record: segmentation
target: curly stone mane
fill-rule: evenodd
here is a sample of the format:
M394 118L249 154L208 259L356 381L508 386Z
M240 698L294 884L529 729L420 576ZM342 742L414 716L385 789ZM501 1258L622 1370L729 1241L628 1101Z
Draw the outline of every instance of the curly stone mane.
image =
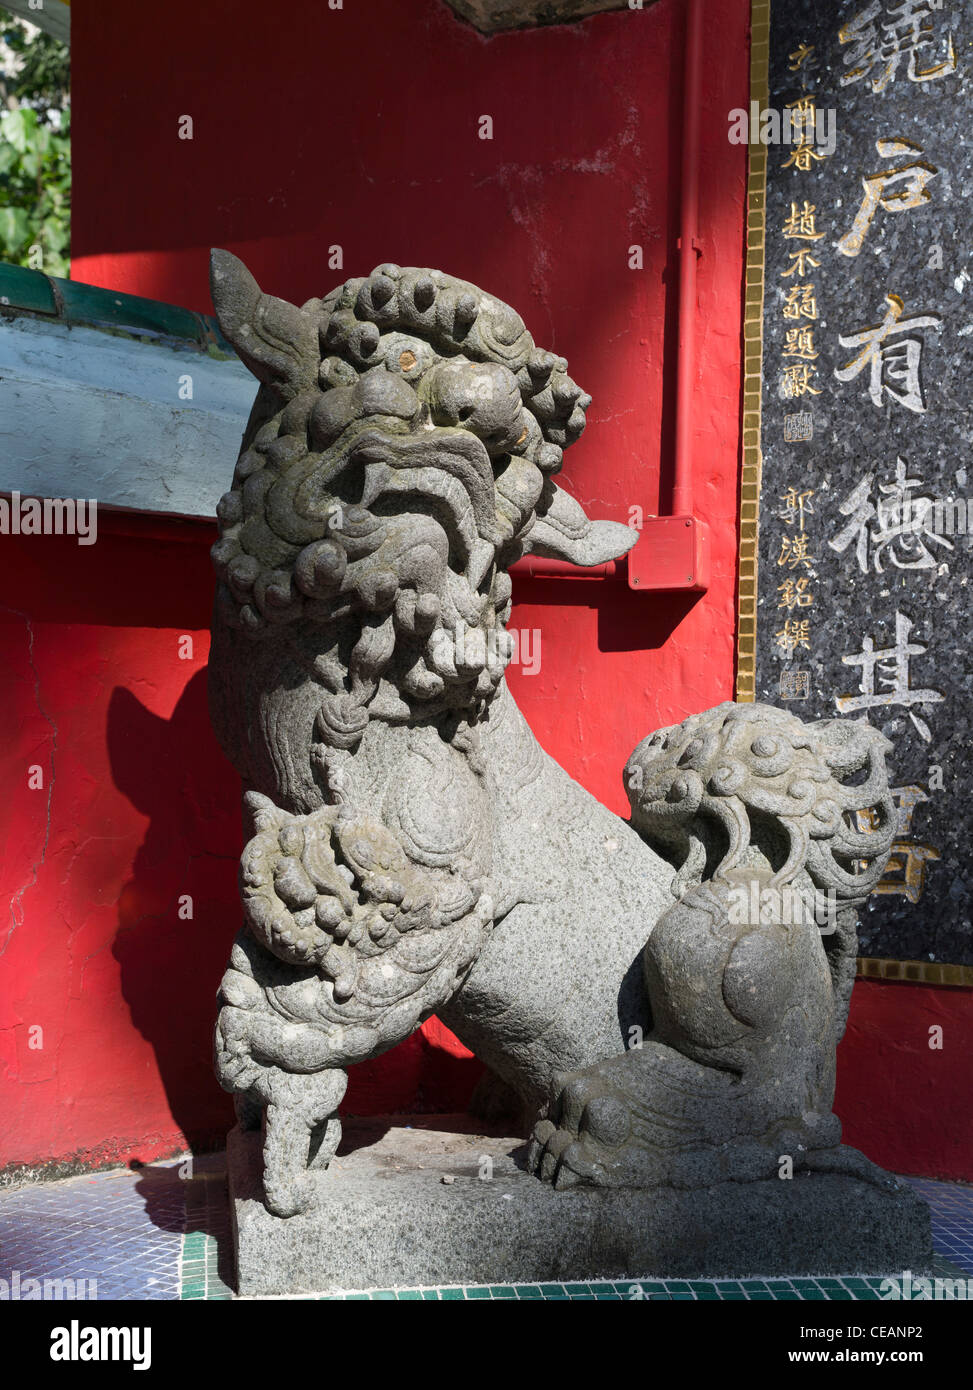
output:
M637 537L629 528L608 522L591 523L577 503L553 484L565 448L581 435L590 398L567 375L565 360L537 347L518 315L502 301L440 271L385 265L297 308L263 293L241 263L223 251L213 253L213 295L224 331L261 383L230 489L218 505L220 537L212 552L218 578L217 621L260 640L303 622L319 629L314 676L326 688L317 731L324 745L352 749L375 714L393 722L452 708L475 713L497 688L512 651L504 626L510 611L509 565L528 552L560 556L588 565L625 553Z

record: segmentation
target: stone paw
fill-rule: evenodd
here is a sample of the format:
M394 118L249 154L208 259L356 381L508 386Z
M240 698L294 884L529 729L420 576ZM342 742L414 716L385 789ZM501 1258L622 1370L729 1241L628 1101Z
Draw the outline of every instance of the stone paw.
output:
M530 1171L559 1190L580 1184L599 1185L621 1184L628 1182L631 1153L628 1146L632 1131L630 1111L624 1099L606 1089L606 1080L594 1072L566 1078L556 1099L535 1126L529 1146L527 1160Z
M287 1174L276 1177L265 1170L264 1179L264 1190L267 1207L275 1215L285 1218L301 1214L310 1206L314 1195L314 1182L309 1172Z
M832 1173L858 1178L887 1191L900 1191L905 1186L897 1177L878 1166L853 1147L840 1144L830 1148L811 1150L805 1155L805 1166L812 1172Z

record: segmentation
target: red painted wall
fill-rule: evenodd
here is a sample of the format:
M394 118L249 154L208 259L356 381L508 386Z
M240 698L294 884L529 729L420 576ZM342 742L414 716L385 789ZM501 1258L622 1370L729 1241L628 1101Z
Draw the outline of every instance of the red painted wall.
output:
M561 480L595 514L620 520L668 508L673 428L679 146L681 6L674 0L560 27L482 39L437 0L350 0L338 11L317 0L296 0L275 16L261 0L168 0L166 6L132 6L129 0L78 0L72 5L75 199L73 277L207 311L207 249L220 244L243 256L267 290L301 301L385 260L437 266L478 283L517 306L540 343L561 353L595 401ZM238 920L234 875L240 840L236 782L209 732L203 680L211 583L202 528L175 523L152 539L102 531L95 548L56 538L7 542L0 654L19 741L3 754L4 881L18 902L7 936L0 1010L0 1163L140 1158L219 1141L230 1111L209 1070L214 993ZM542 744L613 810L626 811L620 776L625 757L643 733L732 696L745 153L726 144L726 111L748 100L747 0L712 4L705 46L696 421L697 511L712 527L713 584L702 598L647 598L612 582L536 581L518 586L512 625L541 632L541 672L512 672L511 684ZM881 1004L916 992L873 984L856 992L853 1027L842 1051L841 1105L870 1155L913 1171L959 1172L960 1150L939 1124L903 1138L904 1093L890 1085L881 1123L872 1123L868 1079L875 1064L874 1025L883 1048L902 1048L902 1013ZM346 1111L463 1106L479 1068L434 1021L402 1047L353 1073ZM929 1059L910 1042L914 1085L930 1085ZM48 774L43 791L27 790L26 767L39 762ZM328 247L343 247L344 270L327 270ZM481 115L493 117L493 141L476 138ZM178 658L180 635L194 636L193 660ZM970 1040L969 1010L956 1009L955 1028ZM193 896L193 920L178 917L181 894ZM644 268L629 269L631 245L643 246ZM193 116L193 140L177 138L183 115ZM33 1024L44 1027L44 1048L29 1047Z
M973 1010L970 990L859 980L854 987L848 1030L838 1050L838 1080L835 1109L843 1122L843 1139L892 1171L972 1181L973 1175Z
M214 1082L210 1060L215 993L239 920L235 880L241 841L238 781L208 728L205 681L211 589L208 527L112 525L101 514L97 545L82 548L68 537L5 537L0 552L7 558L0 618L0 708L13 735L0 749L0 895L13 906L0 931L0 1165L115 1162L181 1151L188 1140L201 1148L218 1146L233 1116L230 1102ZM465 1106L479 1069L453 1039L430 1028L383 1059L356 1069L347 1107L361 1114L398 1108L433 1109ZM180 899L192 897L191 919Z

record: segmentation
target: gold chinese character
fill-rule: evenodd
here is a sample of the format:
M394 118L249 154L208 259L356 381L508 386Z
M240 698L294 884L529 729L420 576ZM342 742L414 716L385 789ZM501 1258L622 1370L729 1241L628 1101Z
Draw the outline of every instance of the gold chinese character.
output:
M864 197L850 230L838 243L838 251L852 258L860 253L866 235L879 208L888 213L900 213L920 208L932 200L926 185L937 176L937 169L926 161L915 160L862 178ZM920 146L903 137L895 139L880 139L876 141L877 152L884 158L924 153Z
M907 76L910 81L920 83L933 81L956 71L957 59L953 32L947 33L944 56L942 40L936 35L931 9L942 9L942 0L903 0L895 7L888 10L888 20L882 23L880 37L875 21L880 15L880 5L876 0L839 29L839 44L850 46L842 61L848 70L839 80L842 87L869 77L872 93L881 94L895 80L902 60L908 56ZM938 53L919 52L932 47L940 49ZM941 57L941 62L928 63L928 58Z
M813 161L822 161L827 157L815 148L815 139L818 135L816 102L814 96L805 96L786 104L785 112L792 131L798 135L800 141L791 151L781 168L795 167L802 172L808 172L813 166Z
M786 104L785 110L792 113L789 118L790 124L796 132L804 137L813 134L817 118L816 99L813 95L806 95Z
M814 46L809 46L802 40L795 51L788 55L789 61L789 70L793 72L798 71L805 61L810 59L815 50Z
M814 596L810 588L810 582L805 576L797 579L788 579L778 586L778 592L782 593L782 597L778 602L778 608L785 608L789 611L796 607L805 607L812 606Z
M781 538L781 547L780 554L776 562L778 566L785 566L794 570L799 564L809 569L815 558L808 553L808 537L803 531L793 536L786 534Z
M795 319L806 318L814 321L818 318L815 292L815 284L803 285L796 285L788 289L786 293L783 309L783 316L788 319Z
M808 360L816 359L818 355L814 347L813 334L813 328L794 328L787 331L785 344L783 348L783 355L789 357L796 357Z
M905 841L895 841L882 879L873 891L878 894L903 896L912 903L917 903L924 889L927 863L940 859L939 851L931 846Z
M810 248L802 247L789 253L790 259L793 263L789 268L781 272L781 278L786 278L796 273L802 278L807 275L807 264L819 268L821 263L814 258Z
M788 238L797 238L809 240L821 239L825 233L817 231L815 222L816 206L805 200L802 209L792 200L790 214L785 220L783 228L783 237Z
M861 636L862 652L841 656L842 664L862 668L856 693L833 697L840 714L872 709L886 709L892 706L904 706L913 725L925 743L932 742L932 732L926 720L916 713L914 707L944 702L945 696L934 689L913 687L912 658L926 654L928 646L918 641L909 641L914 623L906 615L896 610L895 645L876 650L874 639L869 635Z
M810 500L814 495L814 489L809 489L799 492L796 487L791 486L784 495L779 496L784 505L784 509L780 516L790 525L796 525L801 532L805 530L805 518L807 514L814 515L814 510Z
M813 365L806 363L796 363L784 369L781 382L781 387L784 397L789 399L801 397L807 394L818 395L822 392L811 384L811 379L817 370Z
M881 816L875 807L856 809L854 813L858 831L862 833L874 833L882 827L883 821ZM856 861L864 864L868 861Z
M900 894L915 904L921 897L925 883L927 864L940 858L939 851L928 845L909 840L914 812L918 804L929 801L929 797L920 785L908 785L889 789L897 807L897 834L882 879L873 891L879 894ZM882 828L884 823L876 808L857 809L854 814L860 833L873 833ZM856 872L867 868L867 861L855 861Z
M926 407L920 371L923 339L920 335L900 339L896 342L886 341L906 331L927 328L941 330L943 320L937 315L904 315L904 302L900 296L890 292L885 298L889 308L882 323L850 335L838 335L841 346L860 348L858 354L842 367L834 369L834 375L843 382L852 380L869 367L869 394L874 406L883 406L883 392L894 401L915 413L925 413ZM903 391L894 390L893 385L902 385Z
M782 163L781 168L795 167L801 172L808 172L812 167L812 161L823 161L826 156L816 151L813 146L804 140L790 152L787 159Z
M775 633L776 645L787 652L788 656L792 655L795 649L799 646L810 648L810 619L800 620L787 618L781 630Z

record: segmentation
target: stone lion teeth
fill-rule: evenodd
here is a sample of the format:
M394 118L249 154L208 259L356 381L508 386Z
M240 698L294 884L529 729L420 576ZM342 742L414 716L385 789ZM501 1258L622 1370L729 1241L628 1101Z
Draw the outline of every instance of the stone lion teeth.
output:
M493 544L479 538L472 546L466 570L466 577L472 589L478 589L494 561L495 555Z
M362 493L361 504L366 507L370 506L381 493L390 477L392 472L388 465L380 462L367 464L364 471L364 484Z

